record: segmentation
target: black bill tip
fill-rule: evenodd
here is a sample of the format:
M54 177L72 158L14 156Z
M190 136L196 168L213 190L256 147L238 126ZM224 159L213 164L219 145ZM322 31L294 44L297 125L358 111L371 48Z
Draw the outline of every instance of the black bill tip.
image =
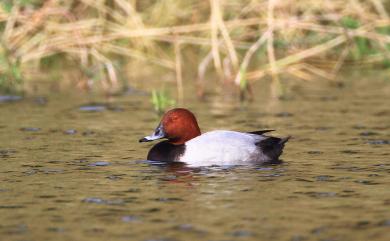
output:
M151 140L148 140L148 139L144 137L144 138L139 139L140 144L142 142L147 142Z

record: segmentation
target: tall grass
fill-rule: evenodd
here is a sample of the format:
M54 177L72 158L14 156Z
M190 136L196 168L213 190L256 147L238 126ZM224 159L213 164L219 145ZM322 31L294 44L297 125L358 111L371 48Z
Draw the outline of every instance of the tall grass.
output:
M356 0L313 1L309 0L248 0L244 1L224 0L199 1L193 0L166 0L162 1L142 0L73 0L66 1L50 0L3 0L0 4L0 86L8 88L12 86L21 88L22 81L32 71L47 71L47 66L57 62L60 69L64 66L75 66L80 73L77 86L99 85L106 91L116 90L123 85L124 63L128 66L143 66L152 72L164 70L171 73L176 80L179 99L183 98L183 85L191 83L183 81L183 73L193 68L197 69L197 78L198 94L202 95L207 86L205 74L214 73L220 84L233 83L242 92L250 92L252 82L271 77L276 96L283 95L279 76L287 74L305 80L312 80L319 77L332 80L336 78L338 72L346 65L357 65L379 64L388 67L390 62L390 1L372 0L361 1Z

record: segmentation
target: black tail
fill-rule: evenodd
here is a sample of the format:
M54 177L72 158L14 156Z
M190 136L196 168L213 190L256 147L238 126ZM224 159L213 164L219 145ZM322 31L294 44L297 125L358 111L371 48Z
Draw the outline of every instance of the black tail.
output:
M277 161L279 157L282 153L283 152L284 144L289 140L290 136L289 136L285 138L269 137L265 137L267 138L255 144L261 149L261 151L264 155L268 157L268 161L273 162L273 161Z

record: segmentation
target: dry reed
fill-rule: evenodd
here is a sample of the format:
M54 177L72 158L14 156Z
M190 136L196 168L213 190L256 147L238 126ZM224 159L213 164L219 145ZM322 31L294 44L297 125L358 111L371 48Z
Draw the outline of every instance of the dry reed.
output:
M192 0L180 1L171 0L159 1L114 0L110 1L81 0L61 1L54 0L38 1L28 1L6 0L0 7L0 73L12 80L13 73L10 69L20 68L21 73L26 72L26 66L41 69L42 61L60 54L63 60L76 62L83 74L88 75L88 70L98 67L100 75L98 83L106 90L117 89L120 84L118 72L123 71L116 65L116 59L121 58L130 64L145 63L175 72L179 100L183 98L183 73L187 54L195 52L198 63L198 82L201 95L206 84L204 80L206 73L215 71L222 83L231 82L240 87L245 80L248 87L251 82L270 76L278 90L276 95L280 95L280 74L287 74L306 80L312 80L320 77L331 80L335 78L346 62L360 64L385 63L390 62L390 20L389 16L390 2L378 0L359 1L355 0L323 1L266 0L238 1L221 0L199 1Z

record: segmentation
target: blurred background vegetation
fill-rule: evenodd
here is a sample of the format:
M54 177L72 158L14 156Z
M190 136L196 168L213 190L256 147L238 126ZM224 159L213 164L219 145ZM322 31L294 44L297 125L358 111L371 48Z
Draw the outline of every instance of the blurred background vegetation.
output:
M67 1L51 0L1 0L0 7L0 88L3 93L26 92L28 83L45 80L67 85L74 89L89 90L99 89L108 94L119 93L140 82L147 85L156 107L162 103L173 103L163 91L158 91L162 82L175 83L177 91L175 96L179 100L183 98L183 88L188 85L196 86L198 96L202 97L211 84L235 86L242 98L252 96L251 83L269 78L274 96L283 96L283 85L280 80L281 76L308 81L316 79L336 80L339 72L345 67L386 69L390 67L390 1L380 0L334 0L330 1L296 0L212 0L208 1L186 0L71 0Z

